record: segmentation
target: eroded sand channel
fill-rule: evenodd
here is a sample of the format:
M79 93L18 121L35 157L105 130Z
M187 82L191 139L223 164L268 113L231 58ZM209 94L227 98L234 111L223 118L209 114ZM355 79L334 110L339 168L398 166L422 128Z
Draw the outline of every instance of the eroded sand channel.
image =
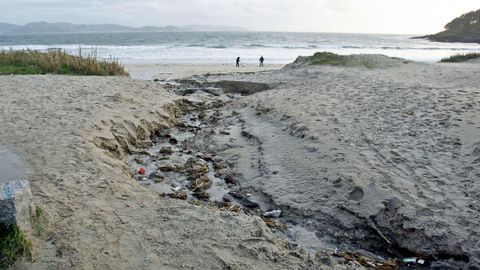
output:
M479 93L472 87L473 83L458 80L458 73L469 79L475 70L469 68L441 67L399 62L382 70L331 67L287 69L267 74L232 75L208 78L212 80L243 80L278 85L275 89L236 99L226 103L210 126L201 128L207 134L194 138L194 144L203 147L198 151L225 160L234 174L235 184L226 185L227 189L240 193L258 206L252 207L254 214L260 215L269 210L281 210L281 216L275 220L280 225L277 231L292 243L313 250L319 247L332 249L366 252L373 256L402 258L410 256L421 256L431 261L434 269L457 269L476 265L478 258L478 209L475 205L478 173L474 165L478 163L478 141L474 135L480 127L476 113L479 105Z

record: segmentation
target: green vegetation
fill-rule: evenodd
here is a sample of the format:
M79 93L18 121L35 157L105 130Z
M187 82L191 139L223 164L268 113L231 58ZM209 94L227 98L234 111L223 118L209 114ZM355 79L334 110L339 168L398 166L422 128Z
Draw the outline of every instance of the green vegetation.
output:
M45 224L46 224L48 220L45 211L42 207L37 206L34 213L31 214L31 219L32 227L37 235L41 235L45 230Z
M0 75L5 75L16 74L20 75L31 74L44 74L48 73L70 75L88 75L111 76L119 75L120 76L129 76L125 70L123 65L116 60L109 61L105 60L99 60L95 49L86 57L82 56L81 49L79 51L79 56L71 55L59 49L43 52L28 50L16 51L12 50L8 51L0 51Z
M371 57L366 56L350 55L339 55L334 53L326 52L316 52L313 56L305 57L300 57L297 59L298 63L309 65L329 65L334 66L357 67L366 67L370 69L377 67L377 60Z
M328 52L318 52L313 55L313 56L309 57L310 64L313 65L328 65L343 66L347 64L347 56L344 56Z
M0 231L0 267L3 268L10 267L14 263L18 256L31 256L32 247L31 243L27 238L25 234L19 230L16 226L13 226L9 228L2 228Z
M480 43L480 10L476 10L462 15L456 18L450 22L445 26L445 31L432 35L424 36L418 38L426 38L433 41L446 42L459 42L476 43Z
M444 58L439 62L465 62L469 60L476 59L480 58L480 53L469 53L465 54L459 54L453 55L449 57L445 58Z

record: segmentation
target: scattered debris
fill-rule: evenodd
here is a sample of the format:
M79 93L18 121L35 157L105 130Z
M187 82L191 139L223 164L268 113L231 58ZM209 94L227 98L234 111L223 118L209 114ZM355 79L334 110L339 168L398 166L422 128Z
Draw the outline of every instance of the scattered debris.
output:
M119 220L121 223L122 224L126 224L126 222L115 212L117 211L113 211L113 212Z
M143 175L144 175L146 171L145 168L141 167L140 167L137 172L138 174Z
M365 267L372 268L378 270L401 270L400 266L399 265L400 263L398 259L388 259L382 262L376 261L362 256L356 253L350 252L336 252L331 254L332 256L344 258L345 260L355 262Z
M410 258L406 258L402 259L402 264L403 266L412 267L418 266L427 267L429 266L429 262L427 259L423 258L412 257Z
M227 203L218 203L217 206L218 206L220 210L225 211L229 211L238 213L239 212L243 212L245 209L240 206L236 204L225 202Z
M263 217L270 218L279 218L281 216L282 212L281 210L273 210L271 211L265 212L263 215Z
M279 223L272 219L268 218L265 218L263 219L266 225L271 228L276 229L285 229L288 227L284 224Z

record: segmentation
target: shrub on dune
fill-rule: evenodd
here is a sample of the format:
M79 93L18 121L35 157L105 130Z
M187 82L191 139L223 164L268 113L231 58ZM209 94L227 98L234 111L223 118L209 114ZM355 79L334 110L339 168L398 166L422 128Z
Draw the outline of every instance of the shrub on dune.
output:
M128 76L128 72L124 69L124 66L115 59L112 60L98 59L96 50L93 50L87 57L81 55L81 48L77 57L59 49L54 49L46 52L42 52L31 50L25 50L17 51L13 50L0 52L0 75L13 74L43 74L48 73L70 75L88 75L111 76Z

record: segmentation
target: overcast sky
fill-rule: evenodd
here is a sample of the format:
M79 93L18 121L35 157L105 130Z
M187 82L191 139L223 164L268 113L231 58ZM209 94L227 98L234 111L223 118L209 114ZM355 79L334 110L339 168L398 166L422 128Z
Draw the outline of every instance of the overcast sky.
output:
M23 24L36 21L84 23L85 24L111 23L135 26L156 25L156 26L193 24L242 26L252 30L283 31L370 33L405 33L410 34L438 32L452 19L463 13L480 8L480 0L1 0L0 22Z

